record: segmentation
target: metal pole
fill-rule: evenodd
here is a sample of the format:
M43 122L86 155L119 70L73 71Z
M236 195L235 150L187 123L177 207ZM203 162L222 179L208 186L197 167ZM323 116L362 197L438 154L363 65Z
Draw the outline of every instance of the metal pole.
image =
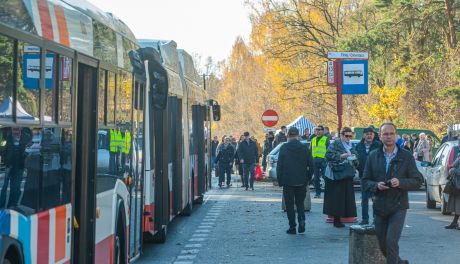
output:
M338 126L338 133L339 135L342 128L342 118L343 110L342 91L343 80L342 77L342 59L337 59L336 61L337 65L336 69L337 69L337 106Z
M211 189L212 187L212 165L213 167L212 160L212 148L211 144L212 134L211 126L212 122L212 106L213 102L208 99L206 105L207 105L206 110L206 112L207 126L209 130L207 142L205 142L207 151L208 153L208 166L206 175L207 175L208 188ZM203 74L203 89L206 90L206 74Z

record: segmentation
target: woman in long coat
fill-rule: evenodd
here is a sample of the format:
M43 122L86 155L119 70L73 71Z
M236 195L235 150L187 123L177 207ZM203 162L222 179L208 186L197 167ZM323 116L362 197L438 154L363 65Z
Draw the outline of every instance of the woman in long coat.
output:
M449 195L448 201L447 210L454 213L454 218L451 224L447 226L444 227L447 229L460 229L458 224L458 220L460 216L460 195L457 196ZM460 177L460 154L459 154L453 164L453 166L449 171L449 176L452 177ZM459 140L459 147L460 145L460 138Z
M340 220L341 217L357 217L355 198L353 186L353 180L354 174L349 177L342 180L333 180L325 177L325 188L323 209L323 213L334 217L334 227L342 227L346 226ZM340 139L336 139L333 144L330 145L326 153L326 161L331 164L335 163L337 164L346 160L353 155L356 159L358 153L353 149L350 141L353 137L353 133L351 129L347 127L344 127L341 132ZM356 167L357 159L353 162Z

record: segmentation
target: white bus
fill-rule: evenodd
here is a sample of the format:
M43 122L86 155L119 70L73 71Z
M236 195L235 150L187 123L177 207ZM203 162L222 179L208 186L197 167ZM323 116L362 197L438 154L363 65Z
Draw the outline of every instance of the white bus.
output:
M76 0L3 0L0 9L0 263L14 264L31 263L128 263L136 259L140 254L144 238L165 241L168 223L178 214L191 214L193 202L201 202L209 175L206 165L212 111L205 92L200 86L198 76L183 73L190 63L188 56L181 68L180 53L171 42L158 42L157 48L141 47L132 32L122 21L84 1ZM169 60L167 50L174 58ZM180 66L171 67L170 62Z

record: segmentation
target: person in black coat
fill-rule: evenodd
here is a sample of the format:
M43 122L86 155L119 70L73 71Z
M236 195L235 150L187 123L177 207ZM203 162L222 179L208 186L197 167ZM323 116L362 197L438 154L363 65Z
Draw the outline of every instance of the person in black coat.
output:
M275 147L281 143L284 142L288 141L287 140L286 134L287 130L286 126L282 126L281 129L281 131L276 135L273 147Z
M272 132L270 132L265 135L265 137L263 149L263 153L262 166L264 174L266 172L267 162L267 158L268 154L272 151L273 147L274 136Z
M359 173L359 177L362 178L364 169L368 156L370 152L376 149L381 148L381 144L380 141L375 140L374 130L369 127L364 129L364 133L363 137L360 142L356 147L356 151L358 155L359 164L357 168ZM369 224L369 199L371 198L371 194L363 189L361 184L361 189L362 195L361 194L362 217L362 221L358 224L364 225Z
M256 160L258 160L258 152L257 147L255 142L251 140L249 136L249 132L244 132L244 140L240 142L239 146L237 151L240 162L243 166L243 172L244 184L247 191L250 185L251 190L254 190L254 173Z
M353 178L355 174L354 168L347 173L346 177L340 180L332 179L324 176L325 186L323 210L324 214L334 217L334 227L340 228L345 226L341 221L341 217L357 217L356 209L355 196L353 185ZM326 154L326 160L329 165L340 164L348 162L355 166L357 161L356 158L357 154L350 141L354 135L350 127L344 127L341 132L341 138L334 141L328 148Z
M216 159L215 163L218 163L219 175L219 187L222 187L225 180L225 173L227 176L227 187L231 186L230 181L231 183L231 170L233 163L234 153L234 149L232 145L230 143L230 138L226 136L223 140L223 144L219 146L219 150Z
M288 142L283 145L280 149L277 167L277 177L279 185L283 187L283 192L289 223L289 228L286 232L289 234L296 234L296 227L294 205L296 204L298 224L298 232L301 233L305 232L305 214L304 201L306 197L306 190L313 172L313 164L311 154L307 145L300 143L299 138L299 132L297 128L291 127L288 132Z
M380 128L380 137L383 144L382 148L372 151L369 156L363 173L362 184L365 190L373 193L373 210L375 218L375 229L381 251L386 258L388 264L408 263L408 261L402 261L399 257L399 248L398 243L402 232L407 211L409 207L408 192L410 190L419 188L423 181L423 177L418 170L414 159L411 153L397 146L396 141L397 132L396 127L393 123L383 123Z

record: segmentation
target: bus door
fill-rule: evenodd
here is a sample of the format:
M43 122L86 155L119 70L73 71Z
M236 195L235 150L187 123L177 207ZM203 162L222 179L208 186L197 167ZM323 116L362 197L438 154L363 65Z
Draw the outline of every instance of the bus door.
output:
M134 98L133 121L130 153L131 151L133 159L132 180L130 191L131 195L130 206L130 224L129 228L130 240L130 258L133 258L139 255L141 251L142 241L142 234L143 202L143 194L144 188L143 184L144 180L144 170L143 168L144 164L143 160L144 146L144 105L143 106L144 101L145 83L143 79L135 76L134 85Z
M77 113L76 134L75 169L74 184L75 182L74 197L75 205L74 220L75 240L73 252L73 263L94 263L95 259L95 251L96 195L96 183L95 185L97 142L96 134L97 126L97 91L97 63L89 58L81 56L78 66L78 79L76 109ZM84 57L84 63L82 62Z
M154 155L155 159L155 169L154 176L155 174L154 185L155 205L154 212L154 229L157 233L156 237L159 242L164 242L166 238L166 229L169 222L170 214L170 197L168 177L168 140L169 136L168 125L168 115L166 110L159 110L155 109L153 112L154 116L153 126L154 130L155 151Z
M204 119L205 115L205 111L203 106L199 105L192 105L192 111L194 143L197 155L196 159L197 173L198 174L193 177L197 177L198 186L196 195L195 193L196 202L201 203L203 200L203 196L206 190L205 160L205 154L204 156L205 148Z
M168 97L169 132L170 136L169 139L168 149L169 159L169 173L171 176L170 182L172 185L172 216L180 213L183 207L182 190L183 183L182 172L182 141L181 134L182 136L181 117L181 100L174 96Z

